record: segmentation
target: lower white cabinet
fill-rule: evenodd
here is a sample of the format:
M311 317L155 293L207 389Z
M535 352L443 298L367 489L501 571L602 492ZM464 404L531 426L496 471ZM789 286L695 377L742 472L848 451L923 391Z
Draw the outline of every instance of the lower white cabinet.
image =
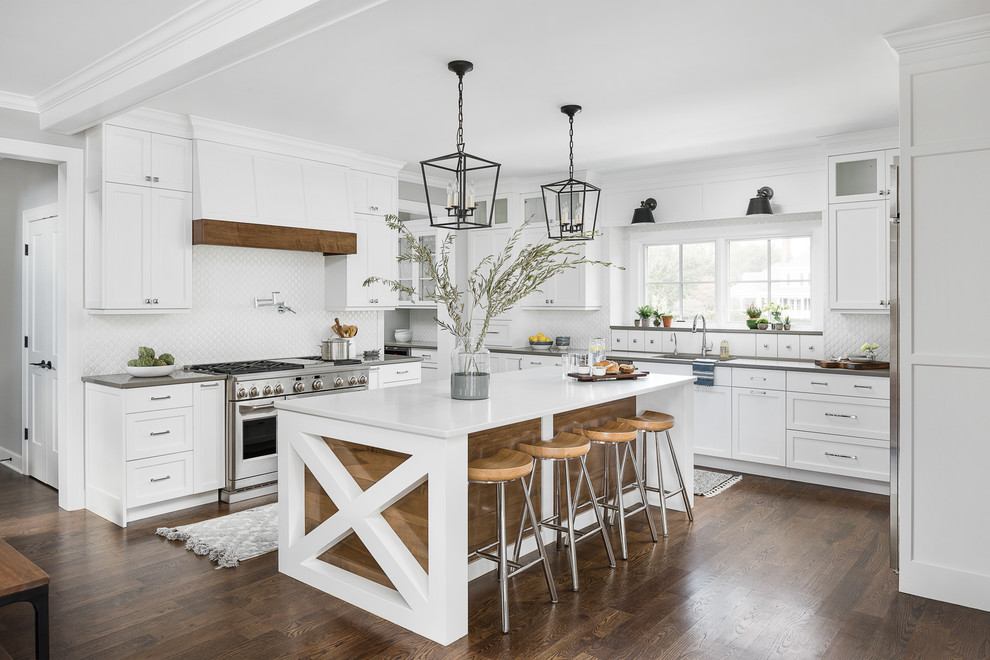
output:
M712 456L731 458L732 448L732 388L727 386L703 386L695 385L694 390L694 417L695 453Z
M732 399L732 458L736 459L783 466L786 460L785 447L785 427L786 393L780 390L733 387Z
M225 406L223 381L206 381L140 388L124 389L88 382L85 389L86 481L86 508L118 525L126 526L128 522L216 500L224 477Z
M888 441L849 438L828 434L789 430L787 434L787 463L788 467L881 481L889 480L890 454Z
M424 359L420 364L421 370L421 378L423 382L437 380L439 376L438 351L434 349L412 349L412 356Z
M395 364L389 364L372 367L369 373L369 389L386 388L418 383L422 382L421 362L402 362Z

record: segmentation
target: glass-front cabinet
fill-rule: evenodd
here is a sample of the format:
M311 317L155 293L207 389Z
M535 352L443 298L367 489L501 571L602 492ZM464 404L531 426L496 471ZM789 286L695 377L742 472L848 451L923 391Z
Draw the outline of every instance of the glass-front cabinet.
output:
M434 281L425 268L421 268L419 263L408 261L398 261L398 282L416 291L416 295L412 295L406 292L399 292L398 307L436 307L436 303L430 300L423 301L422 296L432 293L435 285ZM437 229L427 229L419 231L414 231L413 235L418 244L426 248L431 254L435 254L437 249ZM404 237L400 235L398 239L397 254L408 251L408 246Z
M829 160L829 204L852 202L875 201L885 200L890 194L890 186L888 182L889 166L895 164L897 149L890 149L831 156Z

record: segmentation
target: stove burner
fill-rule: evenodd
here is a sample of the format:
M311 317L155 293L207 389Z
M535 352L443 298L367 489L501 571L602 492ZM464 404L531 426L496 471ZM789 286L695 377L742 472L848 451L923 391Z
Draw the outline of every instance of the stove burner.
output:
M193 365L189 368L194 371L233 375L270 372L297 369L303 369L305 365L296 363L268 360L231 362L197 365Z

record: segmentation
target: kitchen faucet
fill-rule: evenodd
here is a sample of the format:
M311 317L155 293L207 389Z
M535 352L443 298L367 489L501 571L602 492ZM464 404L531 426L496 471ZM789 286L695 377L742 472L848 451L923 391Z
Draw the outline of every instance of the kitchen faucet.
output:
M702 357L706 357L709 351L713 350L713 346L707 344L707 326L705 318L702 314L698 313L694 317L692 329L692 333L697 332L697 321L700 316L702 323L702 338L701 353Z

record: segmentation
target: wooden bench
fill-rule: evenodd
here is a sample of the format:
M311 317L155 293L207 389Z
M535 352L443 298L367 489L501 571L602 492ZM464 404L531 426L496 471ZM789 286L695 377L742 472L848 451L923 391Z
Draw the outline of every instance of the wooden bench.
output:
M49 622L48 597L50 576L0 538L0 606L23 601L31 603L35 611L35 636L36 658L49 659Z

